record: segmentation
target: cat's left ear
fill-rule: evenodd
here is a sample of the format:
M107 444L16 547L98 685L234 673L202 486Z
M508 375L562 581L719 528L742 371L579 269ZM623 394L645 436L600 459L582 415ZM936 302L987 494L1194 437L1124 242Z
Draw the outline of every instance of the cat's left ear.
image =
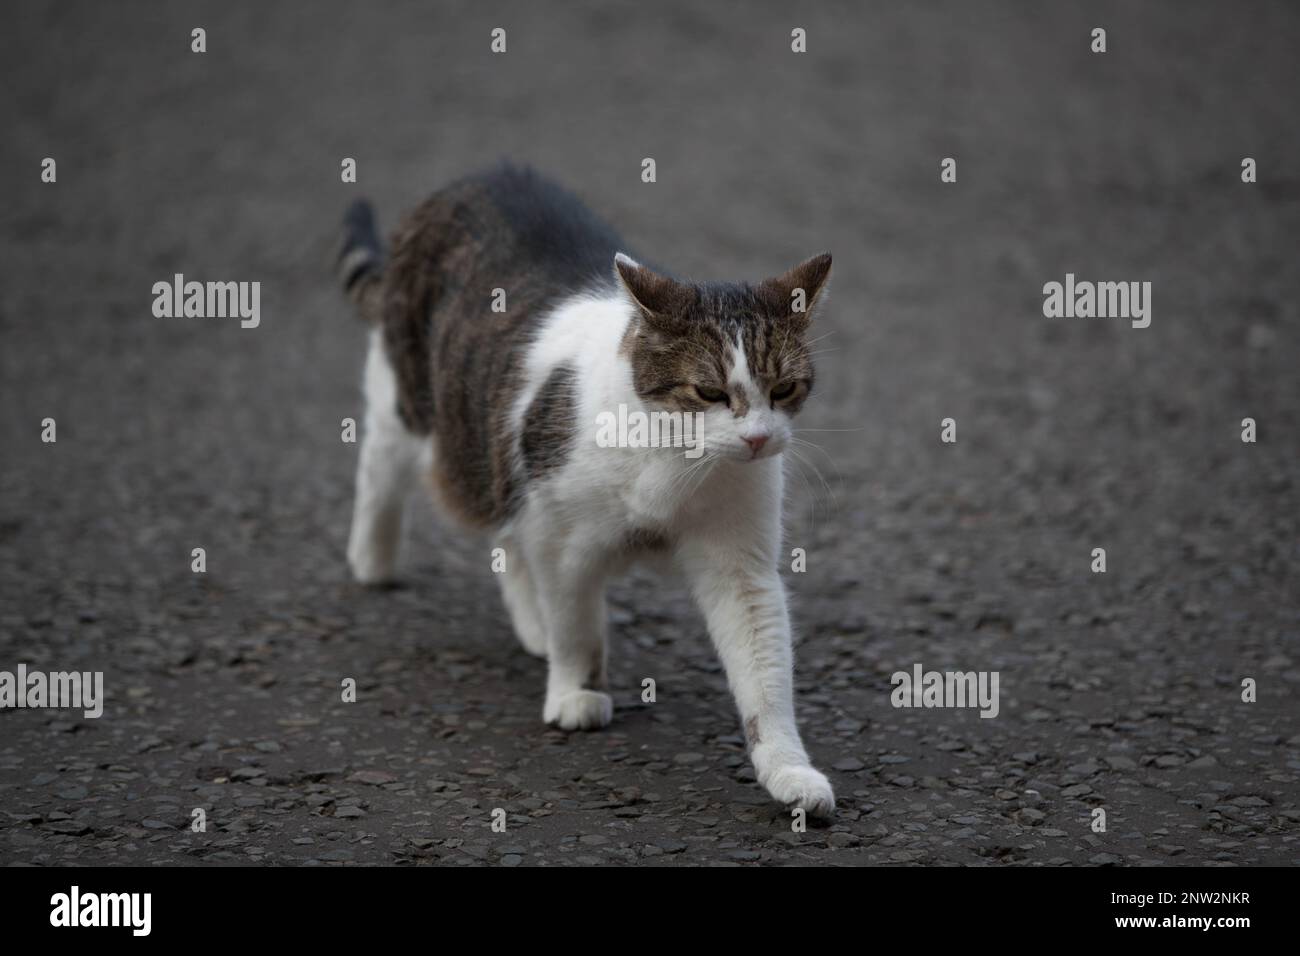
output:
M788 315L806 324L809 320L830 275L832 260L830 253L822 253L801 263L782 275L762 282L759 287L770 301L773 311L780 315Z

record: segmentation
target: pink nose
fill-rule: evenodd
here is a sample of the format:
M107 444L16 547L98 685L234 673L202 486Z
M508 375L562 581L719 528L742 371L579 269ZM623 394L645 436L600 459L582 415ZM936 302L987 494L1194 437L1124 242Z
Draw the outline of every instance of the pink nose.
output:
M756 456L766 443L769 436L763 435L759 436L747 438L745 440L751 449L753 454Z

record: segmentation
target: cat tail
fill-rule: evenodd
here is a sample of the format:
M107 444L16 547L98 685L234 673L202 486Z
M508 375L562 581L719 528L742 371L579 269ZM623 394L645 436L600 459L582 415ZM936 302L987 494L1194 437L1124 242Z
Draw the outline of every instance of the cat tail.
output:
M365 321L380 322L380 293L384 262L383 247L376 231L374 213L369 203L364 200L356 200L350 206L344 216L343 232L336 264L336 271L344 292L357 307L360 315Z

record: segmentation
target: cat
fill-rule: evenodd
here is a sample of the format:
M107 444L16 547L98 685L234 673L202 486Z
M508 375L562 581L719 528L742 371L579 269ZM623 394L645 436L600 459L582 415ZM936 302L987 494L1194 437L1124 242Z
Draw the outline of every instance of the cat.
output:
M758 781L779 802L824 817L835 808L831 783L810 762L795 723L791 627L780 574L783 451L791 440L791 424L814 384L807 332L831 270L830 254L817 255L778 277L755 284L681 281L630 257L617 233L566 190L531 169L505 164L460 180L433 195L401 222L386 253L377 237L372 209L362 200L346 213L338 270L346 293L373 328L364 373L366 407L347 557L355 578L364 584L387 581L395 568L405 498L421 477L431 479L436 500L465 525L487 530L504 553L504 572L497 574L513 629L525 650L548 661L543 719L566 730L601 728L612 720L612 699L606 691L606 581L640 559L669 564L685 575L727 674ZM604 447L596 442L596 421L622 406L633 411L691 414L701 426L694 460L679 447Z

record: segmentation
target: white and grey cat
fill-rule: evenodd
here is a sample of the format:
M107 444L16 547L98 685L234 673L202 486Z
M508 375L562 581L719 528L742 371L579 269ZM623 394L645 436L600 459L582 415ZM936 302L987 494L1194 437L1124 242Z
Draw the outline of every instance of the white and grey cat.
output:
M462 180L434 195L403 220L386 257L377 240L369 207L359 202L348 213L339 270L346 289L374 330L365 371L366 411L348 556L355 578L371 584L391 577L398 549L404 500L422 477L449 512L470 526L488 530L506 555L500 584L515 632L527 651L549 661L543 720L568 730L601 728L611 721L613 706L606 688L606 582L638 559L670 564L686 577L729 678L758 780L777 801L825 816L835 806L831 784L811 763L795 724L791 627L780 573L783 451L791 440L791 422L813 385L806 331L830 271L830 255L816 256L777 278L754 284L680 282L624 256L620 237L572 195L530 170L505 165ZM599 418L625 410L700 413L702 454L679 447L611 447L597 440Z

